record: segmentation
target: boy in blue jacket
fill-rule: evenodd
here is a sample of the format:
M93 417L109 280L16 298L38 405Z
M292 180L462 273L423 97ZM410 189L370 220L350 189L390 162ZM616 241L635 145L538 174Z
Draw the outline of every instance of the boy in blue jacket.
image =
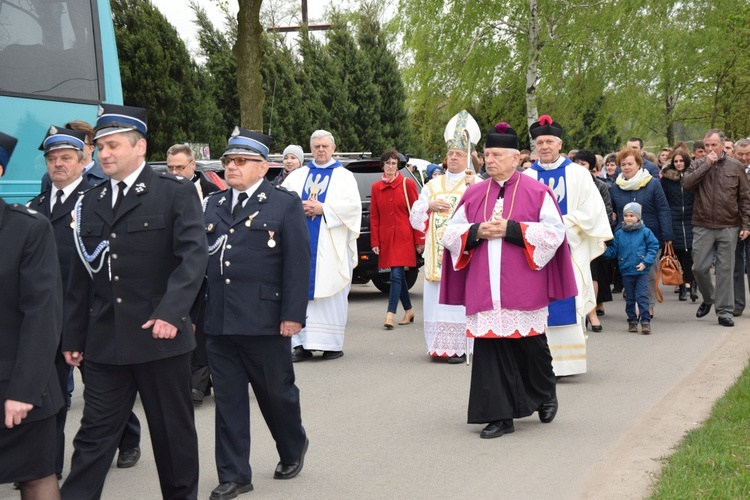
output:
M631 202L624 206L622 228L615 233L612 245L607 248L604 257L610 259L617 259L620 271L622 276L626 299L626 312L628 319L628 332L638 332L638 318L635 307L636 303L640 314L641 334L651 334L648 293L648 275L649 269L654 263L659 247L658 241L650 229L644 226L641 216L642 208L639 203Z

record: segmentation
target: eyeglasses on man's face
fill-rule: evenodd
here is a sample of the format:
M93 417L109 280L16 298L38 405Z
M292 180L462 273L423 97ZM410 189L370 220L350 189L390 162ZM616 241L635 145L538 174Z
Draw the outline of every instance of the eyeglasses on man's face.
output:
M182 172L183 171L187 168L189 167L190 163L183 165L167 166L167 170L172 173Z
M235 157L225 157L221 159L222 166L227 167L233 162L236 166L241 167L249 162L256 163L261 163L264 159L257 158Z

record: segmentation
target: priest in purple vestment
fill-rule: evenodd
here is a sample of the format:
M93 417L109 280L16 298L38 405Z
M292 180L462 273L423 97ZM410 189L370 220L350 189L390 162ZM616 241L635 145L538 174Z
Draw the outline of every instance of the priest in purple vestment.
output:
M551 301L576 296L577 290L560 210L550 188L515 171L520 159L517 133L503 121L488 131L484 152L486 171L491 178L469 187L457 208L442 240L445 247L440 303L465 306L467 315L467 336L475 338L468 416L468 423L489 423L480 433L480 438L495 438L514 431L513 419L525 417L537 411L542 422L549 423L554 419L558 406L552 360L545 333L547 324L548 306Z

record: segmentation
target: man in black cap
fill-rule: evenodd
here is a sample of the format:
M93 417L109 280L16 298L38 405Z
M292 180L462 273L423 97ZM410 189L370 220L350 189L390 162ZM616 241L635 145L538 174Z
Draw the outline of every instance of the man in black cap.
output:
M47 168L46 178L50 183L48 189L29 202L29 207L39 212L51 221L55 237L58 257L64 285L68 283L71 264L77 257L72 229L73 218L72 214L78 197L92 185L81 175L86 165L86 141L93 140L93 131L88 139L85 132L61 127L51 126L39 149L43 151ZM140 423L135 413L131 413L130 417L119 444L118 467L124 468L134 466L140 456ZM64 462L65 430L67 406L58 412L57 423L57 452L56 473L61 476ZM61 352L56 357L55 364L63 393L67 393L70 368Z
M22 498L45 499L60 498L55 471L55 447L56 413L64 406L63 395L54 368L54 359L58 349L62 320L62 285L52 229L48 220L34 210L18 204L8 205L0 198L0 328L0 441L0 483L18 482ZM0 177L5 172L16 142L13 137L0 133Z
M208 258L199 198L192 183L167 173L157 174L146 162L146 110L139 108L103 104L97 122L95 139L103 172L111 179L88 191L76 205L75 235L79 259L74 260L66 301L62 349L68 363L77 366L85 359L86 366L85 403L80 429L75 437L71 471L61 490L64 499L100 498L108 470L137 393L147 416L163 498L196 498L198 483L198 452L191 397L190 355L196 344L188 311L199 290Z
M445 246L440 299L442 303L466 306L466 333L475 339L468 417L468 423L488 423L479 435L486 440L514 432L513 419L525 417L537 411L541 422L548 423L554 419L558 408L552 359L545 334L549 301L576 296L576 286L562 218L552 192L548 187L532 180L516 170L520 157L517 133L502 121L488 131L484 152L486 171L491 178L469 187L457 207L441 241Z
M210 255L207 276L208 290L205 317L206 348L213 380L216 405L216 464L220 483L209 496L213 500L234 499L238 494L252 490L252 472L249 462L250 447L248 382L251 384L263 416L275 441L280 460L274 474L274 479L291 479L302 470L308 442L301 420L299 391L296 386L291 353L291 337L299 332L305 324L311 256L307 226L301 201L297 195L265 180L271 137L237 127L234 132L222 157L225 168L225 180L231 189L217 192L204 199L205 223Z
M92 126L87 122L80 120L74 120L65 124L64 128L84 133L85 135L84 141L83 156L84 165L82 174L83 178L89 185L93 186L107 179L100 166L93 156L95 149L94 140L94 131ZM48 171L42 178L42 183L41 194L49 189L51 184Z
M523 173L542 182L553 190L563 216L578 289L578 296L554 302L549 306L548 336L555 374L561 376L585 373L587 369L584 317L597 306L590 269L590 262L605 251L605 241L613 238L603 201L596 187L591 181L591 175L589 171L560 154L563 143L562 138L563 128L546 114L528 128L534 143L535 152L539 154L539 159Z

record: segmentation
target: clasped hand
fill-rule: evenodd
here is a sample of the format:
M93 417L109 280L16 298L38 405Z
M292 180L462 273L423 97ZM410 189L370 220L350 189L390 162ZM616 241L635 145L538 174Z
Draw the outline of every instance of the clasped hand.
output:
M482 239L492 240L493 239L502 238L506 235L508 219L499 218L501 219L484 222L480 224L477 232L477 236Z

